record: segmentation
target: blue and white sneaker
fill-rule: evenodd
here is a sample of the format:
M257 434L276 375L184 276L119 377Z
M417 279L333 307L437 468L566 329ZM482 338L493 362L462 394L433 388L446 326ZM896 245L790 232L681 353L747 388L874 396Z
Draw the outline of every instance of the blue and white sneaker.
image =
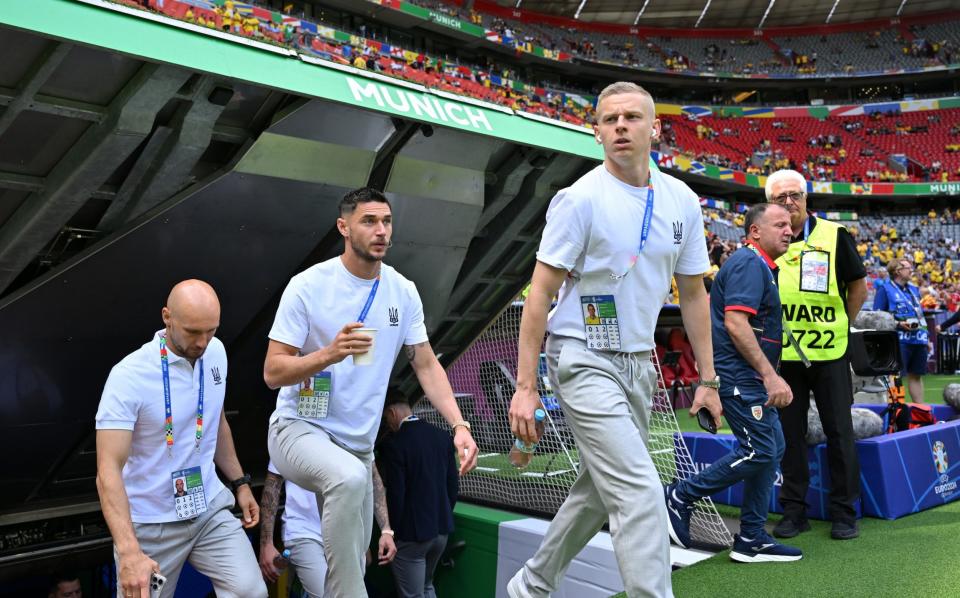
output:
M668 517L668 526L669 534L674 543L683 548L689 548L691 543L690 536L690 521L691 515L694 509L694 505L682 501L676 496L675 491L676 484L672 484L664 487L664 495Z
M739 534L734 536L734 546L730 553L730 558L735 561L744 563L767 562L783 562L800 560L803 552L797 548L779 543L764 532L760 537L749 541L742 539Z

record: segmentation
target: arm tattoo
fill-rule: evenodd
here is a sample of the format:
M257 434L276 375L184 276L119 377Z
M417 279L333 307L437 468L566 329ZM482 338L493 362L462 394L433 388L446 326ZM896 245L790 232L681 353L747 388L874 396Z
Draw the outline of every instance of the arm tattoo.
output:
M374 462L372 469L374 504L375 518L381 530L390 528L389 516L386 501L385 488L377 467Z
M422 347L430 348L430 344L429 341L425 341L414 345L404 345L404 349L405 355L409 361L413 361L415 357L418 350Z
M273 543L274 528L281 488L285 479L280 475L268 472L266 478L263 490L261 495L260 516L260 544Z

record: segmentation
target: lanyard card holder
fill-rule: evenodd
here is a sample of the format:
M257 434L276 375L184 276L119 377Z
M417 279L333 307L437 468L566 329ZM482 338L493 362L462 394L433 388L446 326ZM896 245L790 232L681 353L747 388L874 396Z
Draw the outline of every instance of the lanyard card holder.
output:
M181 520L195 518L207 510L205 495L200 467L196 467L175 471L171 475L171 481L173 488L175 507L177 518Z
M587 347L592 350L617 351L621 350L621 343L619 322L614 295L610 294L603 295L587 295L581 296L581 306L586 336Z
M331 372L325 371L316 374L304 381L299 391L297 410L298 416L313 419L325 419L328 414L332 385L332 377Z
M808 250L802 252L800 258L801 262L800 267L801 272L800 287L800 291L804 292L829 293L829 273L830 264L829 253L821 250Z

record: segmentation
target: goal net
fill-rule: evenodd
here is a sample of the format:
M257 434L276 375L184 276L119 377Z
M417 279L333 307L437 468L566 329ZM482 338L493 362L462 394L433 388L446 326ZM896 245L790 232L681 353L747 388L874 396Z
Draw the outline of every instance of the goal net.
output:
M479 447L478 465L473 473L460 479L460 496L489 504L532 512L552 518L561 505L577 475L579 463L577 446L547 377L545 357L541 354L538 380L539 391L547 416L544 434L530 463L521 469L512 466L508 454L514 442L508 420L508 410L515 389L518 342L522 301L514 301L500 315L448 369L448 375L464 417L471 422L473 435ZM663 484L694 475L697 471L682 437L655 353L654 360L660 382L651 413L648 448ZM691 520L691 535L695 544L705 547L725 547L731 544L730 534L709 497L698 503ZM415 410L419 416L438 425L443 425L442 417L425 401L420 401Z

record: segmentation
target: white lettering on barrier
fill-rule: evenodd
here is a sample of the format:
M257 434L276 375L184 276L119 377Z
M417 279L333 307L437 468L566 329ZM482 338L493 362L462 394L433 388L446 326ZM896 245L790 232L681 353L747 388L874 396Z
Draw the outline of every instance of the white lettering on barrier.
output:
M429 12L429 19L439 24L456 29L462 29L462 24L459 19L449 16L433 12Z
M450 119L454 122L461 125L471 125L470 121L460 116L455 115L453 111L458 111L462 113L464 110L463 106L458 105L447 102L444 102L445 106L446 112Z
M418 116L426 116L436 121L438 117L436 111L429 101L429 98L412 94L410 96L410 103L413 110Z
M383 96L386 101L391 107L400 112L410 112L410 106L407 100L407 94L401 90L394 90L399 100L396 103L391 96L391 90L388 88L383 88Z
M481 124L489 131L493 131L485 113L477 109L472 109L469 107L464 107L465 111L469 119L472 126L479 129L479 124Z
M449 120L444 112L443 108L439 101L435 98L429 98L434 105L439 118L445 122Z
M356 102L363 102L363 97L371 98L375 100L380 107L384 107L384 103L379 91L378 86L372 82L368 82L365 87L352 78L347 77L347 81Z
M494 131L486 113L479 109L421 94L416 94L400 89L395 89L372 82L362 82L347 76L348 86L355 101L360 104L372 99L380 108L389 107L400 113L413 113L420 117L429 118L435 121L450 122L480 130Z
M934 490L937 495L948 494L948 495L957 489L957 481L952 481L947 483L935 486Z
M939 184L930 184L930 193L937 193L948 194L952 195L960 193L960 184L956 183L943 183Z

